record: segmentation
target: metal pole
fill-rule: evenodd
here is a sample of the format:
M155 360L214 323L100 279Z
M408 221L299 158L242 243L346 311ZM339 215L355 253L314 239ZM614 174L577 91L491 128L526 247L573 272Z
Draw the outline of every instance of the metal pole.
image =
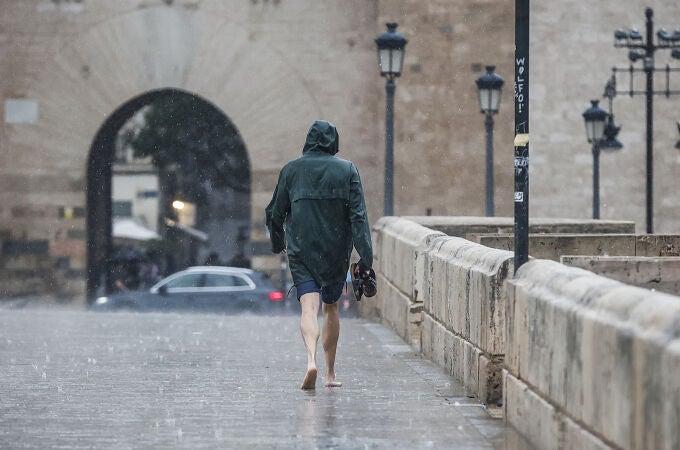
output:
M600 209L599 186L599 158L600 150L598 142L594 142L592 147L593 159L593 219L600 219Z
M514 183L515 256L514 267L515 271L528 260L529 202L529 62L530 0L515 0L515 72L514 76L515 116L514 163L515 174Z
M653 11L650 7L645 10L646 19L646 53L644 63L644 67L646 74L646 230L648 234L653 233L653 88L654 56Z
M492 114L486 114L485 124L486 132L486 217L494 217L494 182L493 159L493 129L494 123L492 115Z
M396 86L392 78L388 78L386 84L386 132L385 136L386 150L385 160L384 201L384 216L393 216L393 172L394 160L393 155L394 99L394 94Z

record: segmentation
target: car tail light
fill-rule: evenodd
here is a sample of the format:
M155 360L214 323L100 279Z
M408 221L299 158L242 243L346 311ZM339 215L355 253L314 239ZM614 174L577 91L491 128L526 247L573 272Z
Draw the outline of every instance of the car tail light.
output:
M275 301L279 301L283 300L284 296L285 295L281 292L276 291L274 292L270 292L269 295L270 300Z

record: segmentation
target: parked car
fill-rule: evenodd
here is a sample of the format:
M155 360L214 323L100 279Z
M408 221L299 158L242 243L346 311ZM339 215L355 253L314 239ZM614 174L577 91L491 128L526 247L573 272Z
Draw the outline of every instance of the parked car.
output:
M160 311L171 310L178 311L223 312L229 313L240 312L284 312L287 301L283 293L276 290L262 273L248 269L217 266L201 266L186 269L166 277L147 290L122 292L97 298L90 308L95 311L129 310L144 311Z

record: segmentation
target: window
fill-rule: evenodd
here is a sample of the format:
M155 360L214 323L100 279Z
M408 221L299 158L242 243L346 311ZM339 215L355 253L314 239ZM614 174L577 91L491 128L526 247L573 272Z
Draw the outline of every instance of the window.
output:
M240 276L225 274L218 274L215 273L211 274L206 274L205 287L237 287L248 286L248 282Z
M187 275L180 276L171 280L165 285L168 289L177 288L190 288L199 287L201 284L201 280L202 274L185 274Z
M132 217L132 201L112 201L112 212L114 217Z

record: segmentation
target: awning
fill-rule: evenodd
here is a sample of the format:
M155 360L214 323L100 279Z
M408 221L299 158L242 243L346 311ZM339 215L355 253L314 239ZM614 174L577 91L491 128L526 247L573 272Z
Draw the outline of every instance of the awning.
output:
M164 223L169 227L174 228L185 233L190 236L198 240L203 242L207 242L209 238L208 234L202 231L192 227L185 225L180 224L180 223L165 217Z
M113 237L116 238L128 239L141 241L145 241L155 239L160 239L160 236L154 231L147 228L133 219L125 218L115 218L113 224Z

